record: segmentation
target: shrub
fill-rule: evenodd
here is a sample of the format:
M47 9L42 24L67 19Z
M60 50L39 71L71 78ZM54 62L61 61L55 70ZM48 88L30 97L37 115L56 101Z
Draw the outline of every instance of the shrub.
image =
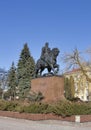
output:
M37 102L35 101L41 101L44 97L41 92L35 93L36 92L31 92L33 93L29 94L28 98L29 100L35 102L33 101Z
M44 113L46 110L48 106L47 104L35 103L30 104L29 106L25 106L23 107L23 111L27 113Z
M0 103L0 110L7 111L15 111L16 106L18 106L18 103L9 101L5 101L1 100Z
M62 101L56 105L53 110L53 113L57 114L55 115L60 115L64 117L66 116L77 115L91 114L91 103L85 103L79 102L81 103L77 102L78 103L67 101Z
M66 101L62 101L56 105L53 110L53 114L54 113L57 115L61 115L63 117L67 116L71 116L73 112L73 106L71 102Z
M29 113L53 113L57 115L59 115L63 117L74 115L80 115L87 114L91 114L91 104L90 102L86 103L80 102L73 102L65 100L66 101L61 101L58 103L50 105L52 104L45 104L36 102L32 103L28 103L26 106L25 104L20 102L20 103L12 101L6 101L0 100L0 110L7 111L16 111L22 113L22 112Z

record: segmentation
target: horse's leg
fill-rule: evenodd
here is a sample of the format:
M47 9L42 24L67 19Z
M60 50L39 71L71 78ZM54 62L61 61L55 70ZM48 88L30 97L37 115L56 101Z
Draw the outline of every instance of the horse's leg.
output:
M35 77L39 76L38 75L38 73L39 69L36 69L35 72Z
M54 68L57 68L55 72L56 73L58 73L59 69L59 65L57 63L56 65L55 63Z
M51 71L51 68L46 68L48 69L48 73L52 72Z
M52 71L53 71L54 74L54 66L51 64L50 66Z
M41 68L40 71L40 77L42 74L42 70L43 72L44 68Z
M57 63L57 73L59 70L59 65Z

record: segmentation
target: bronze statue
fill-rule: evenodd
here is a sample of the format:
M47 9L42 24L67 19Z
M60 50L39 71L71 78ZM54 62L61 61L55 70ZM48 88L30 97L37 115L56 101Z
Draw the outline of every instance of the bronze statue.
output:
M59 66L56 62L58 61L56 59L59 53L60 52L58 48L53 48L52 50L48 47L48 43L45 43L45 45L42 49L41 55L36 64L35 71L35 77L38 77L39 74L41 77L42 73L42 72L46 67L48 71L48 74L53 74L53 75L57 73L59 70Z
M45 45L42 49L42 51L40 59L45 60L46 63L47 60L48 54L49 56L51 51L49 47L48 48L48 43L45 43Z

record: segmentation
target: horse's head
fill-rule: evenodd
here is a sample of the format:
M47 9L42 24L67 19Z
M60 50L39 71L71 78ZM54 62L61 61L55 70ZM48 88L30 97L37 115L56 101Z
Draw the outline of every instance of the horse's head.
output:
M56 58L58 56L59 52L60 52L58 48L54 48L52 49L52 53Z

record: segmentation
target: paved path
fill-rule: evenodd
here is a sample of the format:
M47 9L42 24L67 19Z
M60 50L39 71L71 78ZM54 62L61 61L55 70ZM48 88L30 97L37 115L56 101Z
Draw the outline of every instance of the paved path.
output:
M91 123L83 123L85 124L77 123L79 124L75 123L71 123L62 121L46 120L48 121L32 121L20 119L16 119L4 117L0 117L0 130L91 130Z

